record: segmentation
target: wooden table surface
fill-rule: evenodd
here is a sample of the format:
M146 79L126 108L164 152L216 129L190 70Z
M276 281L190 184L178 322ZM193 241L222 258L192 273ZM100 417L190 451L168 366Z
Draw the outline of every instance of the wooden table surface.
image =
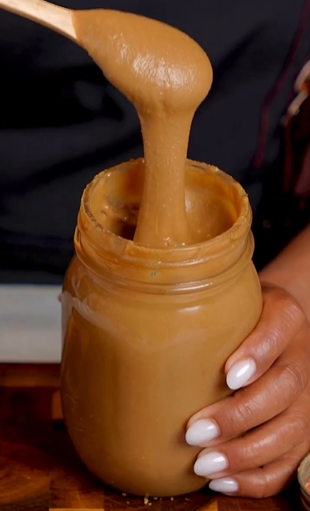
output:
M207 491L172 499L152 500L145 504L142 498L120 495L104 487L90 475L74 454L61 419L58 399L59 365L14 365L0 364L0 511L87 510L124 511L134 510L145 511L149 507L154 511L222 511L295 511L300 510L298 485L294 483L283 495L263 500L255 500L220 496Z

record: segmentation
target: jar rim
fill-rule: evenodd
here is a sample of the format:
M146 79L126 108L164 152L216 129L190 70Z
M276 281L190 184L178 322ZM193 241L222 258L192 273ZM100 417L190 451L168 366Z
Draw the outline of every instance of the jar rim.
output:
M237 243L249 232L252 219L252 212L247 194L241 185L231 176L214 166L187 159L186 165L213 174L221 182L229 188L233 188L236 193L236 198L239 202L239 213L237 218L229 228L220 234L210 239L190 245L170 248L166 247L162 248L148 246L123 238L102 226L92 214L90 206L91 194L98 179L101 179L106 171L100 172L86 187L83 193L78 221L78 227L83 228L87 222L88 241L92 238L97 250L103 249L105 253L110 252L123 261L130 260L131 264L138 264L145 260L150 264L155 263L169 266L191 264L206 258L216 257L229 249L232 243ZM110 172L143 162L143 159L129 161L109 169ZM78 243L77 236L74 242Z

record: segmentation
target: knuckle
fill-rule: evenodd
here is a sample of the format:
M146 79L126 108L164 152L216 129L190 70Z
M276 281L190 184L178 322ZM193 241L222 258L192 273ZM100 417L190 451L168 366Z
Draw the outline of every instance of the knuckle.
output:
M297 410L292 410L290 421L294 426L294 431L296 431L296 443L298 443L307 440L309 441L310 436L309 429L309 420L304 413L296 411Z
M264 336L263 341L259 347L260 351L267 355L273 359L276 359L283 350L282 346L285 344L286 332L285 332L277 327L269 328L268 334Z
M307 385L309 378L309 376L303 364L296 361L292 362L286 364L282 369L281 382L284 382L283 391L287 390L289 393L292 399L297 398Z
M255 482L255 486L253 488L253 497L258 499L262 499L267 498L274 494L276 492L275 491L268 476L264 475L262 470L262 472Z
M226 422L229 426L230 430L237 434L246 431L252 427L253 413L255 405L255 400L250 401L241 399L237 404L236 402L234 407L227 411Z
M303 310L296 300L289 295L285 294L281 301L281 306L284 324L290 327L294 327L299 329L304 323L306 318Z
M276 359L290 340L294 339L306 323L306 317L300 305L291 297L287 293L281 292L278 298L276 305L272 303L273 311L273 320L268 322L268 329L266 332L266 325L261 325L262 331L261 330L262 338L258 347L257 345L258 354Z
M265 452L263 448L262 443L258 441L254 441L250 443L249 442L243 447L240 445L238 456L242 459L238 461L246 468L249 469L255 469L260 466L265 462Z

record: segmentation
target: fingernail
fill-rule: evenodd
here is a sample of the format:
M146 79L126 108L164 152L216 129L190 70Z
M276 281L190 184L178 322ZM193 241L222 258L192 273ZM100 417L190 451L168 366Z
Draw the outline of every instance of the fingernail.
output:
M195 422L186 432L186 441L189 445L194 446L203 446L220 435L220 431L218 426L214 421L207 419L200 419Z
M194 465L194 471L196 475L200 476L207 477L216 473L227 469L229 464L227 458L223 454L216 452L211 452L207 454L199 457L196 461Z
M231 493L236 492L239 490L239 486L236 480L232 478L224 478L220 479L212 480L209 484L209 488L214 491L217 492L226 494L227 493Z
M228 387L233 390L236 390L240 388L253 376L256 371L256 365L255 361L251 358L244 360L238 362L232 366L227 375L226 380Z

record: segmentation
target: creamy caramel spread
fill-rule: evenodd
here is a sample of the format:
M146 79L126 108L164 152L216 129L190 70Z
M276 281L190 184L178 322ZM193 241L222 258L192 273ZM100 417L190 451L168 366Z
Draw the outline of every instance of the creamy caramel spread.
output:
M212 81L212 68L207 55L195 41L182 32L163 23L137 15L122 12L106 10L91 10L87 11L74 11L73 19L78 40L101 69L108 80L134 104L141 123L144 149L145 169L143 192L134 241L155 247L180 246L197 242L196 231L190 228L185 207L185 166L190 128L195 111L208 94ZM204 214L199 222L206 222Z
M76 254L66 274L62 299L64 344L61 389L65 421L74 446L87 467L104 482L123 492L156 497L176 495L196 490L205 485L205 479L194 475L193 464L200 449L185 444L185 425L193 413L229 394L223 369L226 360L252 330L258 321L262 304L259 280L251 262L253 239L250 233L251 211L245 191L233 179L213 167L186 160L190 128L194 113L209 91L212 79L211 65L204 51L189 37L177 30L159 22L130 14L112 11L94 10L73 12L73 18L79 44L87 50L110 82L134 104L141 123L144 148L144 159L124 163L101 173L90 183L83 194L75 237Z

